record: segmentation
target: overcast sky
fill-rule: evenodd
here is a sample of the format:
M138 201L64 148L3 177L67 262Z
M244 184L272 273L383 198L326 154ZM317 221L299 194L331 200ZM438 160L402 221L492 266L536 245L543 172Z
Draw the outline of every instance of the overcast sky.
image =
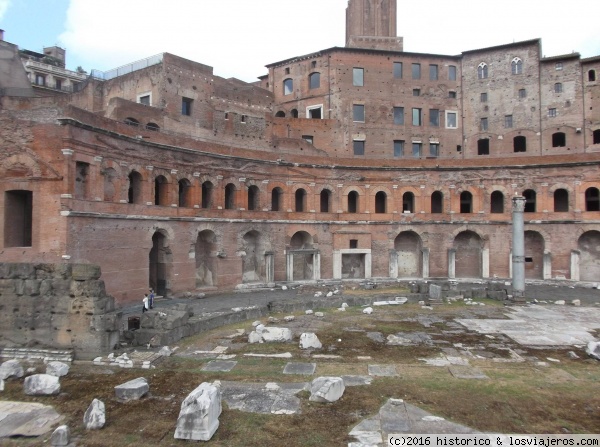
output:
M41 0L0 0L0 27L5 30L5 39L23 49L41 51L44 46L58 45L67 49L67 68L98 69L104 71L163 52L169 52L213 67L216 76L235 77L249 82L266 73L265 65L285 59L345 44L345 10L348 0ZM404 51L453 55L469 50L541 37L543 53L547 57L578 51L583 57L600 56L600 0L573 0L557 3L546 0L506 0L502 1L446 0L412 1L398 0L398 36L404 36Z

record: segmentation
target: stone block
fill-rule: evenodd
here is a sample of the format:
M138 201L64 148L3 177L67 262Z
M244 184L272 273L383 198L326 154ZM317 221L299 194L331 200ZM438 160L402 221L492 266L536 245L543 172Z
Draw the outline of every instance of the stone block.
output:
M260 334L262 338L265 342L287 342L292 341L292 331L288 328L283 328L269 327L264 329L262 333Z
M487 289L484 287L473 287L471 290L472 296L470 296L474 299L481 298L486 298L487 296Z
M143 378L137 378L117 386L114 388L116 397L121 400L126 401L134 400L138 400L146 394L149 390L149 385L147 379Z
M24 383L24 392L28 395L57 395L60 391L60 385L58 377L47 374L37 374L26 377Z
M507 299L507 295L505 290L500 290L496 291L488 290L487 295L488 298L500 301L503 301Z
M206 441L210 440L218 428L219 424L219 417L222 411L221 402L221 392L220 387L204 382L190 393L182 403L180 412L178 418L174 438L178 439L197 440Z
M58 377L64 376L68 374L70 367L65 363L57 361L52 361L47 364L46 370L46 374Z
M105 410L105 406L103 402L97 399L94 399L86 411L83 418L83 423L86 429L91 430L101 429L104 427L106 420Z
M340 399L345 391L345 387L343 379L340 377L318 377L311 384L311 395L309 399L310 401L319 402L334 402Z
M18 360L14 359L3 362L0 366L0 379L5 380L12 377L17 378L21 378L24 374L24 370Z
M40 295L40 290L41 282L40 280L32 279L28 279L23 281L23 288L24 286L23 293L25 295L32 296L36 296Z
M600 342L596 341L589 341L586 348L586 353L591 357L597 360L600 360Z
M302 349L322 349L322 344L315 333L303 333L300 337L299 347Z
M35 268L33 264L25 263L7 263L8 271L4 273L6 278L13 279L35 279Z
M441 299L442 297L442 287L438 285L432 284L431 284L429 288L429 297L432 299Z
M100 279L101 275L101 270L99 266L90 264L72 264L72 276L73 280L78 281L96 280Z
M70 430L67 425L63 425L56 428L52 434L50 440L50 445L53 447L61 447L68 446L70 441Z
M15 293L15 284L13 280L9 279L0 279L0 293L5 299L7 294L8 295L14 295Z

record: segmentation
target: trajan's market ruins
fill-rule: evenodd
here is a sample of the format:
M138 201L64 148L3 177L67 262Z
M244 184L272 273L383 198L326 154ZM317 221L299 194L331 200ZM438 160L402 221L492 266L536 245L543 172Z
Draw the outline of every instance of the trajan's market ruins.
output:
M21 49L5 40L0 41L0 172L0 246L2 262L94 264L100 266L106 290L120 306L138 302L150 286L166 297L193 290L230 290L265 286L283 282L381 278L511 278L511 197L525 196L525 278L595 281L600 277L600 179L597 172L600 159L600 57L582 59L578 53L543 57L539 39L468 50L454 56L406 52L396 29L396 1L349 0L345 45L270 63L255 84L213 76L213 68L166 52L112 71L84 74L65 69L65 51L58 47L45 48L43 54Z

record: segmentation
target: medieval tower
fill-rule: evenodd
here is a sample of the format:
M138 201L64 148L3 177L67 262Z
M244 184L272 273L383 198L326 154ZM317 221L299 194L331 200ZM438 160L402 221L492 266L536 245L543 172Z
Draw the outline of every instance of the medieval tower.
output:
M393 51L403 51L403 39L397 36L397 7L396 0L349 0L346 12L346 46L357 48L368 48Z

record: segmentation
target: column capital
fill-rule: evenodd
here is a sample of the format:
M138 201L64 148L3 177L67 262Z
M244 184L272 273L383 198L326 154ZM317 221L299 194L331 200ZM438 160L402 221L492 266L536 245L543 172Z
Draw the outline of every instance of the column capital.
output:
M524 212L525 205L526 201L525 197L521 196L514 196L513 198L512 196L513 211L518 212Z

